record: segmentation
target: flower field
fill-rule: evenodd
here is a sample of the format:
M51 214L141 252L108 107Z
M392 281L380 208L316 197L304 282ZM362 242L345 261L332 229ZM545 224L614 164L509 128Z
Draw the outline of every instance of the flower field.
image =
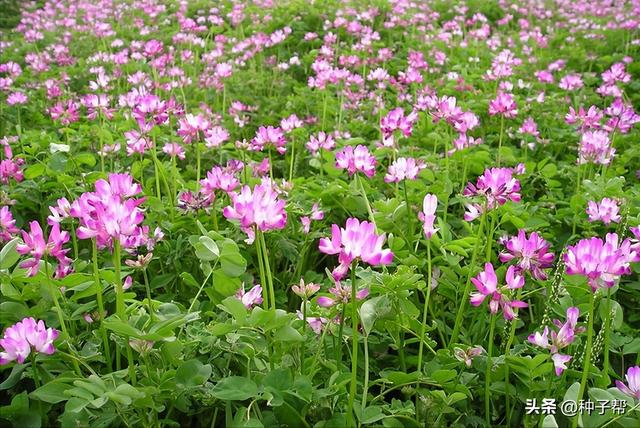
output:
M51 0L30 2L0 1L0 300L0 426L27 427L599 427L640 427L640 108L640 2L599 0L468 0L464 1L314 0Z

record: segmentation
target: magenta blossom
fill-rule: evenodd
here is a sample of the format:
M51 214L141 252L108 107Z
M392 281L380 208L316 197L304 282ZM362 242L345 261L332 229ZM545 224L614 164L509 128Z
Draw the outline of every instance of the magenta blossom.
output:
M216 189L228 193L236 189L240 183L233 172L229 167L223 169L221 166L214 166L211 171L207 172L207 178L200 181L201 186L201 191L204 195L209 196L213 195Z
M423 161L412 158L407 158L401 157L396 160L390 165L387 173L384 178L385 182L389 183L394 182L399 182L405 179L415 180L422 169L427 168Z
M439 228L434 228L435 214L437 208L438 200L436 195L431 194L427 194L424 198L423 203L423 211L418 214L419 219L423 222L423 231L425 235L426 239L430 239L434 234L438 232Z
M600 238L596 237L581 240L575 245L568 247L564 257L567 275L581 275L586 277L594 293L599 288L611 288L617 283L620 277L631 273L630 264L635 258L636 254L631 248L631 241L626 239L619 244L618 234L608 233L604 241Z
M347 219L345 228L341 228L335 224L332 225L332 234L331 238L321 238L319 244L319 250L323 253L333 255L338 253L340 265L333 272L334 278L339 279L343 278L346 274L352 261L358 259L370 265L386 265L391 263L393 259L393 253L388 249L381 249L385 239L385 234L377 235L374 224L366 221L361 222L355 218Z
M566 369L566 363L570 361L572 357L568 355L559 354L560 350L567 347L575 341L576 335L584 331L585 327L576 327L579 314L579 309L576 307L569 307L566 313L566 322L562 323L557 319L553 321L558 331L551 331L551 336L549 339L549 328L545 327L542 333L536 332L528 337L529 342L544 349L549 349L552 355L552 359L555 366L556 375L560 376L564 369Z
M58 269L56 271L56 276L61 277L65 276L68 272L67 268L73 261L65 256L68 250L61 247L70 240L69 232L61 231L58 222L53 225L47 241L45 242L44 235L40 224L36 221L30 222L30 233L22 231L23 243L16 245L16 251L21 255L29 254L32 258L21 263L19 267L28 269L27 276L35 276L39 270L39 265L42 258L49 256L55 257L59 263Z
M317 305L324 307L331 307L336 305L349 303L351 296L351 285L342 285L340 281L336 281L335 286L329 289L329 291L334 297L322 296L317 297ZM365 288L356 292L356 299L361 300L367 297L369 293L369 290Z
M489 168L478 178L476 184L469 182L463 191L463 195L467 197L482 196L486 198L486 207L487 211L494 209L499 205L503 205L509 200L516 202L520 201L521 197L520 192L520 182L513 175L515 171L511 168ZM476 203L474 204L467 204L467 211L464 216L465 221L471 221L478 217L484 210L485 206Z
M305 146L313 155L317 154L320 149L323 149L329 151L333 150L335 147L335 141L332 135L323 131L322 131L317 134L317 136L311 135L309 140Z
M516 236L506 237L500 239L500 243L505 246L505 250L498 255L501 262L508 262L515 259L517 267L522 271L529 271L533 277L539 280L547 280L547 273L543 270L551 267L554 259L554 254L549 251L550 244L534 231L527 238L525 230L521 229Z
M629 367L627 372L625 376L628 384L623 383L622 381L616 380L615 384L620 391L636 399L636 400L640 400L640 366L636 366L632 367Z
M243 186L240 193L232 192L229 194L232 204L223 208L223 214L226 218L240 221L240 227L248 236L248 243L252 243L255 236L254 231L254 227L264 232L269 230L282 229L285 227L287 216L285 209L286 201L278 198L278 193L269 180L255 186L253 190L247 185Z
M313 330L316 335L320 335L324 326L330 321L326 318L322 317L306 317L306 320L311 329ZM298 309L297 314L298 319L303 320L305 315Z
M579 145L579 153L578 164L595 163L593 164L609 165L615 154L615 149L611 147L611 143L608 132L597 130L595 131L588 131L583 134L582 135Z
M499 287L497 277L491 263L485 263L485 270L479 273L479 275L471 279L473 283L478 291L471 293L470 301L473 306L479 306L483 303L485 299L489 298L489 309L491 314L495 314L502 309L505 320L513 320L516 316L514 309L525 308L528 306L525 302L517 300L511 300L507 294L508 290L518 289L524 287L524 279L517 271L513 265L509 267L506 274L506 286Z
M239 289L238 289L235 296L238 298L247 309L251 309L253 306L262 304L263 300L262 295L262 288L260 284L258 284L253 287L247 292L245 293L244 285Z
M336 168L341 169L347 169L350 176L359 171L366 175L368 177L372 177L375 173L375 168L377 161L366 146L358 145L354 150L354 146L346 146L343 150L336 152Z
M263 151L266 146L269 145L275 148L278 153L283 154L286 152L286 141L283 130L279 127L267 126L260 126L255 136L251 141L250 150L255 151Z
M608 198L603 198L599 203L594 201L589 201L586 212L587 212L590 222L601 221L606 225L608 225L612 222L619 223L621 219L618 203L616 200Z
M0 346L5 351L0 353L0 365L4 365L15 360L21 365L32 351L51 355L56 351L53 342L58 336L59 332L55 329L51 328L47 328L42 320L36 322L34 318L28 317L6 329L3 337L0 341Z
M518 112L516 103L512 94L501 91L498 91L496 98L490 101L489 106L489 116L501 115L507 118L513 118L517 116Z
M0 209L0 243L11 240L13 236L17 234L20 230L15 226L16 221L10 211L8 206L2 206Z

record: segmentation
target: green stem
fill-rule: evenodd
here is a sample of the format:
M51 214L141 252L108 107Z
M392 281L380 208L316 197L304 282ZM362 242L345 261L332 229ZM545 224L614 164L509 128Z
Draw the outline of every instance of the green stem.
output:
M265 273L263 258L263 253L261 249L261 241L258 236L259 232L260 233L256 226L254 229L256 249L256 253L258 260L260 279L263 289L263 305L265 309L269 309L269 296L268 285Z
M259 230L259 238L261 241L261 249L262 249L265 268L266 274L268 280L269 290L269 298L272 309L275 311L276 307L275 292L272 274L269 261L268 253L263 233Z
M295 143L295 139L292 139L291 144L290 164L289 167L289 182L291 182L292 181L294 165L295 161L295 149L296 145Z
M414 234L413 221L413 214L409 202L406 182L406 178L403 182L403 190L405 202L407 213L407 223L409 231L408 236L409 243L409 248L413 250L413 238Z
M156 139L154 135L153 141L153 145L152 152L154 167L154 176L156 188L156 195L159 200L161 200L162 199L160 182L160 177L158 165L157 151L156 144Z
M576 403L581 401L585 391L590 368L592 348L594 316L594 310L595 292L590 292L589 310L589 314L587 334L587 339L585 351L585 356L581 381ZM575 428L578 424L579 415L576 415L572 422L572 426Z
M368 340L368 336L365 331L363 335L364 357L364 378L362 398L361 407L361 412L363 413L366 407L367 397L368 392L369 374L369 359Z
M494 338L494 334L496 318L495 314L491 314L490 318L491 318L490 324L489 343L487 357L487 361L485 373L485 419L487 426L491 426L490 401L490 384L492 361L492 354Z
M196 160L196 185L199 189L200 178L201 162L201 158L199 144L196 140L195 144Z
M508 361L505 365L505 392L506 402L507 422L507 426L511 426L510 396L509 389L510 382L509 373L509 366ZM509 335L505 349L505 360L509 356L510 352L510 348L515 336L516 325L517 323L517 318L514 318L511 322L510 328ZM520 301L522 294L522 288L517 290L517 295L516 299Z
M70 338L64 318L63 312L58 300L57 296L57 292L59 292L53 281L53 279L50 275L49 265L48 262L47 257L44 258L45 272L50 293L52 297L57 314L60 325L66 340L70 340ZM82 375L78 363L74 360L73 364L76 371L78 375Z
M471 288L471 279L475 265L479 249L482 245L481 237L483 233L484 226L486 219L486 207L484 207L476 237L476 243L474 247L470 264L468 266L467 278L461 302L457 313L453 331L449 343L449 347L456 343L459 337L459 333L464 312Z
M33 373L35 387L37 390L40 386L40 382L39 377L37 372L36 359L36 353L32 351L31 355L31 359L32 365L31 365Z
M345 320L346 310L346 306L343 302L342 306L340 324L338 334L338 345L336 348L336 368L338 372L342 372L341 368L342 364L342 346L344 326Z
M371 206L367 196L367 194L365 190L361 180L357 172L354 175L354 180L356 180L356 182L365 201L366 206L370 220L377 232L377 227Z
M356 279L356 274L357 260L354 260L351 265L351 304L352 312L351 316L352 320L352 343L351 370L351 379L348 406L346 418L348 427L354 426L353 419L353 408L357 385L358 345L358 313Z
M498 167L502 166L501 165L501 149L503 140L504 130L504 117L505 116L501 115L500 126L500 131L498 148L497 161Z
M605 329L604 357L603 365L604 365L603 369L605 376L609 376L609 368L610 364L609 360L610 340L611 316L611 289L607 288L606 308Z
M115 277L116 305L116 314L121 320L126 322L125 308L124 299L124 292L121 275L121 251L120 244L118 239L113 239L113 263L115 271Z
M152 303L150 286L147 272L147 268L143 269L143 278L144 278L147 297L148 305L148 309L150 317L150 318L152 325L155 321L155 314L154 312Z
M96 294L98 310L98 316L100 324L100 333L102 337L107 367L110 373L112 370L112 360L109 342L106 330L104 326L104 318L105 312L103 300L103 291L99 273L98 262L98 254L96 240L94 237L92 240L92 249L93 253L92 257L93 261L93 271L96 290Z
M217 232L219 230L218 223L218 219L217 212L216 208L217 198L214 197L212 204L212 213L214 230Z
M418 359L418 365L417 369L420 374L422 371L422 362L424 343L424 339L426 330L427 314L429 305L431 290L432 263L431 256L431 243L430 238L427 242L427 288L423 312L422 317L422 323L420 335L420 339Z
M487 263L491 263L491 256L493 240L494 231L496 219L496 215L493 213L491 215L491 222L490 227L488 231L488 235L486 251L486 255L485 259Z

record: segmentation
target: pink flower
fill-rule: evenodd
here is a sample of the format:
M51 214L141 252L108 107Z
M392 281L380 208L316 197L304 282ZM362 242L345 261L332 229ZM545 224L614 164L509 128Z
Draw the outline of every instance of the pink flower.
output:
M350 176L359 171L363 173L368 177L372 177L375 173L375 167L377 162L374 156L370 153L368 147L359 144L354 150L353 146L346 146L343 150L336 152L336 168L341 169L347 169Z
M79 117L78 106L73 100L69 100L65 103L61 102L56 103L53 107L52 106L49 110L51 117L54 121L60 121L61 125L67 126L72 123L78 121Z
M565 76L560 80L559 85L560 88L570 91L574 91L583 87L584 84L579 74L570 74Z
M25 359L30 355L31 351L38 352L50 355L56 351L53 342L58 336L59 332L55 329L51 328L47 328L42 320L36 322L34 318L25 318L21 321L6 329L3 337L0 341L0 345L5 351L0 353L0 365L4 365L15 360L20 364L24 363Z
M258 284L253 287L247 292L245 294L244 285L236 291L236 296L243 304L247 309L251 309L253 306L262 304L263 300L262 295L262 288L260 284Z
M349 303L351 296L351 286L347 285L342 285L338 279L333 287L328 290L334 297L323 296L319 296L316 301L319 306L324 307L331 307L341 303L344 304ZM356 299L361 300L367 297L369 293L369 290L365 288L356 292Z
M502 309L505 320L512 320L517 316L512 309L523 308L529 306L525 302L517 300L512 300L506 295L507 291L524 287L524 278L518 274L514 266L509 267L506 274L506 286L499 287L497 278L493 267L491 263L485 263L485 270L471 280L478 291L471 294L470 301L473 306L479 306L483 303L485 299L489 298L489 309L492 314L497 313L499 309Z
M255 136L251 141L250 150L255 151L263 151L266 146L270 145L275 148L278 153L283 154L286 152L286 140L283 131L280 127L266 126L260 126Z
M312 220L316 221L324 219L324 213L319 207L318 203L314 203L312 207L311 216L303 216L299 219L303 225L303 231L305 234L309 233Z
M576 335L581 333L586 329L583 327L576 327L579 314L579 309L576 307L568 307L566 314L566 322L562 323L557 319L553 321L558 331L552 331L550 341L549 338L549 328L545 327L542 333L536 332L528 337L528 341L533 344L544 349L549 349L552 355L552 359L554 363L557 376L560 376L564 369L566 369L566 363L570 361L572 357L567 355L559 354L560 350L567 347L575 341Z
M253 226L264 232L266 231L284 228L287 220L287 214L285 210L286 201L279 199L278 194L271 183L267 180L262 183L255 186L253 190L247 185L243 186L240 193L232 192L229 195L231 199L232 205L226 206L223 210L223 215L228 219L240 220L240 228L249 236L249 242L253 242L254 236Z
M543 270L551 267L555 255L549 251L550 244L534 231L527 239L525 230L521 229L516 236L501 238L500 243L505 246L505 250L498 255L501 262L508 262L516 258L517 266L521 271L529 271L533 277L539 280L547 280L547 273Z
M168 155L172 158L177 157L182 160L186 159L185 158L185 153L184 149L180 144L176 143L166 143L163 147L162 151Z
M640 366L635 366L633 367L629 367L627 372L625 376L627 381L628 386L621 381L616 380L615 384L620 391L640 401Z
M303 122L294 114L291 114L289 117L282 119L280 125L283 130L287 133L289 133L295 129L303 126Z
M95 182L95 192L85 192L75 201L71 205L70 215L79 219L79 226L77 230L77 236L81 239L88 239L95 238L98 248L112 247L116 239L124 249L131 250L144 245L151 248L157 239L150 232L149 227L140 225L144 219L144 212L139 206L144 202L144 198L132 198L141 192L141 186L133 181L133 176L126 174L110 174L107 180L101 179Z
M340 265L333 272L334 278L339 279L345 275L352 261L358 258L369 265L386 265L391 263L393 259L393 253L388 249L381 249L385 239L385 234L376 235L374 224L366 221L361 222L355 218L347 219L345 228L341 228L335 224L332 225L332 234L331 238L321 238L319 244L319 250L323 253L333 255L338 253Z
M635 253L635 257L633 261L636 262L640 262L640 226L636 227L630 227L630 231L634 236L630 240L631 244L631 251Z
M230 136L229 132L224 128L220 126L213 126L205 131L205 139L204 137L206 147L211 148L219 147L225 142L229 140Z
M309 140L306 144L306 148L314 155L321 149L329 151L333 150L335 147L335 142L332 135L324 132L325 131L320 131L317 136L311 135Z
M404 137L408 137L412 134L413 124L417 121L418 117L417 113L414 111L405 116L403 107L398 107L386 113L388 114L381 118L380 125L384 140L392 139L393 135L395 131L400 131ZM393 141L391 141L391 145L393 145Z
M615 149L611 147L611 142L608 133L604 131L597 130L595 131L588 131L582 134L581 140L579 144L579 153L578 164L584 164L590 162L595 164L608 165L611 161L615 153Z
M212 196L216 190L221 190L227 193L231 192L237 188L240 183L233 172L230 171L228 167L224 169L219 166L214 166L207 174L207 178L200 181L201 187L201 192L207 196Z
M509 200L516 202L520 201L521 197L520 192L520 182L513 177L514 170L511 168L488 168L477 180L475 185L469 182L463 191L463 195L467 197L482 196L486 198L486 207L487 211L494 209L499 205L503 205ZM484 211L484 206L477 204L468 204L464 217L465 221L471 221L479 216Z
M610 233L606 235L605 241L597 237L581 240L575 245L568 247L564 257L567 275L581 275L586 277L590 286L594 292L599 288L605 287L610 288L614 286L622 275L626 275L632 273L629 264L637 255L631 248L631 241L627 238L619 245L618 234Z
M520 133L525 134L531 135L538 138L539 134L536 122L530 117L528 117L524 122L520 128L519 131Z
M427 194L424 198L423 203L423 211L419 213L418 217L423 223L423 229L426 239L430 239L434 234L438 232L439 228L434 228L433 226L435 219L435 214L438 202L436 195L431 194Z
M415 180L422 169L426 168L426 165L422 161L411 158L407 158L401 157L394 161L389 167L388 172L385 176L384 180L388 183L393 182L399 182L405 179Z
M12 236L16 234L20 231L15 225L16 221L10 211L8 206L2 206L0 209L0 243L4 242L9 241L14 237Z
M316 335L320 335L324 326L330 321L323 317L307 317L306 319L308 324ZM304 314L298 310L297 315L298 319L303 320L304 318Z
M189 144L193 141L198 141L211 126L210 122L201 114L194 115L192 114L187 114L179 120L179 127L177 134L182 137L184 143Z
M518 112L516 103L512 94L503 92L504 91L498 91L496 98L490 101L489 106L489 115L493 116L498 115L502 115L506 118L513 118L517 116Z
M589 201L586 211L590 222L601 220L606 226L612 222L619 223L621 219L619 212L619 207L616 200L608 198L604 198L598 203L594 201Z
M480 346L474 347L469 347L466 351L460 348L454 348L454 355L457 360L464 362L467 367L471 367L473 359L478 356L485 352L486 352L484 348Z
M28 100L28 98L24 93L20 92L14 92L10 94L9 95L6 101L8 105L19 105L26 104Z
M302 299L307 300L313 295L320 290L320 284L310 283L306 284L303 277L301 278L299 284L295 285L292 285L292 291Z
M596 106L592 105L585 113L584 107L580 106L577 113L573 107L569 107L569 113L566 114L565 119L565 123L572 125L578 125L578 129L582 131L593 129L599 129L601 126L600 122L603 118L603 114Z
M32 258L21 263L19 267L28 269L27 276L33 276L37 274L39 270L39 264L42 258L49 256L55 257L62 267L70 265L72 260L66 257L66 252L69 250L61 247L70 240L69 232L61 231L58 222L53 225L47 241L45 242L42 229L37 221L30 222L30 233L22 231L23 243L17 245L16 250L19 254L24 255L29 254Z

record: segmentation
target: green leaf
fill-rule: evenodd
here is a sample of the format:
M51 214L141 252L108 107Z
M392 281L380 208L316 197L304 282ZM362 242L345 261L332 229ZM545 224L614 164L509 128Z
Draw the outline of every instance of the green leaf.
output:
M200 361L196 359L192 359L181 365L177 370L175 376L175 381L177 385L188 388L198 386L204 384L209 378L212 372L212 367L208 364L204 364Z
M63 392L73 387L71 385L63 382L58 382L54 380L40 387L31 393L30 396L44 402L53 404L61 402L67 399Z
M0 269L8 269L14 265L18 260L20 258L20 254L16 251L16 247L20 240L19 238L15 238L5 244L0 251Z
M231 377L223 378L213 387L211 394L216 398L223 400L229 400L240 401L255 397L258 393L258 387L253 381L244 377L233 376Z
M274 335L275 340L285 342L297 342L304 341L304 339L300 333L290 325L285 325L276 331Z
M34 179L40 176L45 172L46 168L43 164L37 163L32 165L24 170L24 178L28 180Z
M367 406L362 413L360 422L363 424L368 424L376 422L385 418L385 416L380 406Z
M367 335L369 335L376 321L377 320L386 316L391 312L391 304L387 296L383 295L368 300L363 303L359 310L361 320L363 328Z
M220 261L223 272L230 277L237 277L241 275L246 271L247 263L245 259L239 254L237 245L233 241L225 240L223 244L222 251L220 255Z
M27 368L27 365L21 364L17 364L12 368L11 372L7 378L0 384L0 391L6 390L11 388L17 384L21 379L22 372Z
M554 415L546 415L542 422L542 428L557 428L559 427L555 419Z

